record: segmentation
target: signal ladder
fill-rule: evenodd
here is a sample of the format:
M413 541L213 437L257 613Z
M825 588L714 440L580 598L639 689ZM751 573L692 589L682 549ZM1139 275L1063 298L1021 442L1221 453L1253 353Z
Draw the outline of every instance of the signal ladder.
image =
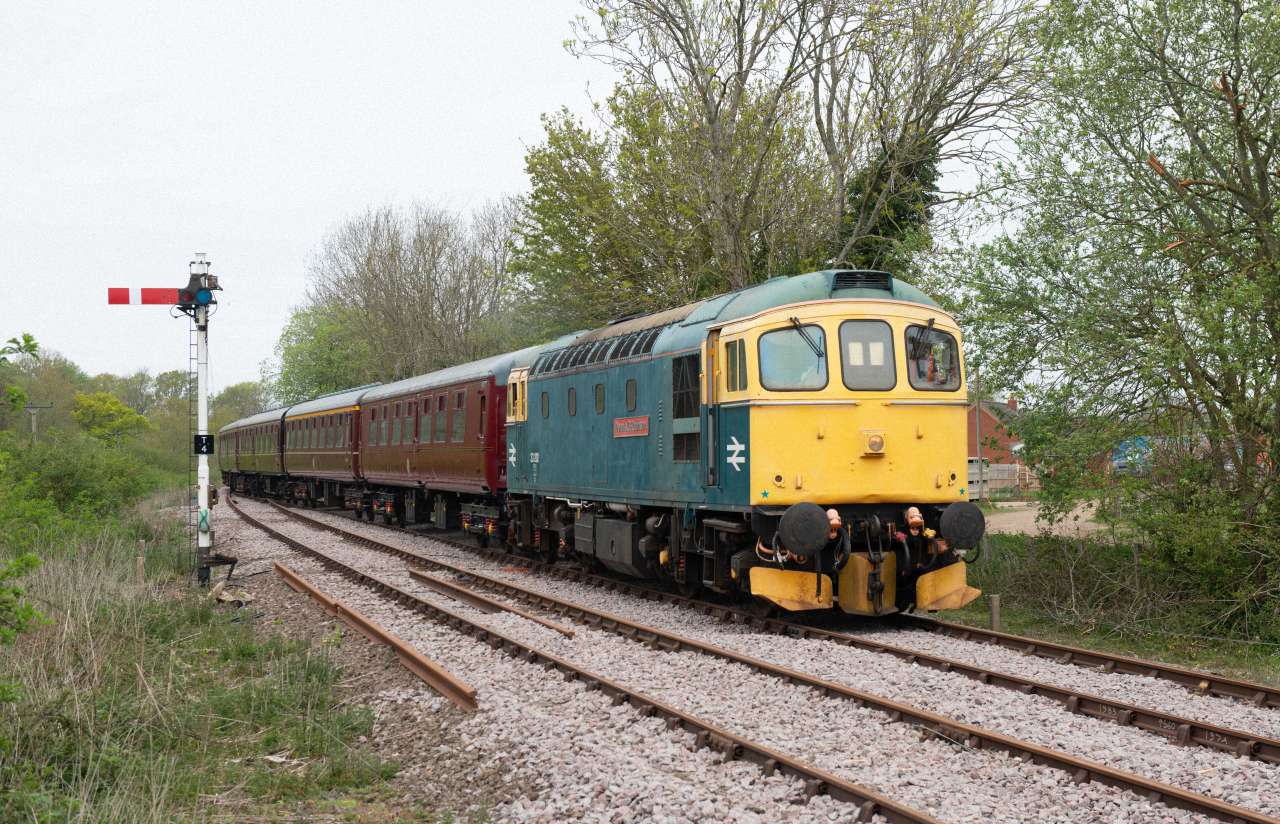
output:
M198 497L198 457L190 447L198 430L198 392L197 369L198 352L194 318L189 323L189 356L187 382L188 418L188 436L186 440L188 459L187 500L187 529L192 572L197 569L199 560L197 538L199 508Z

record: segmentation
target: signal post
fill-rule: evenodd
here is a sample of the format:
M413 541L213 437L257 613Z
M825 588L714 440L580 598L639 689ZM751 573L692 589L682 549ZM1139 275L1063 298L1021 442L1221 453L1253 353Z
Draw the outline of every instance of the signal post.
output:
M200 585L208 585L213 565L234 565L237 559L213 552L213 532L211 522L211 504L213 500L210 485L209 457L214 451L214 440L208 430L208 330L211 307L215 305L214 292L221 290L217 277L210 273L210 264L204 253L197 253L189 265L189 282L184 288L108 288L108 303L113 305L134 304L171 306L192 319L196 341L196 430L194 434L192 448L197 459L196 543L196 575Z

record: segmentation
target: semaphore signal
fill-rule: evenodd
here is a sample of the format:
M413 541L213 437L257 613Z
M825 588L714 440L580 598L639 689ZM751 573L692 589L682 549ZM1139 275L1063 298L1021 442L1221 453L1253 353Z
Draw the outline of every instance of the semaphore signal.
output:
M213 533L210 514L211 496L208 457L214 450L214 441L208 430L208 330L210 307L217 304L213 292L221 290L217 277L210 273L210 264L204 253L197 253L189 265L189 281L185 287L178 288L112 287L107 289L108 305L160 305L172 307L189 316L194 323L196 340L196 390L197 421L192 446L193 454L197 456L196 571L200 584L208 584L211 567L216 564L234 564L234 559L212 553Z

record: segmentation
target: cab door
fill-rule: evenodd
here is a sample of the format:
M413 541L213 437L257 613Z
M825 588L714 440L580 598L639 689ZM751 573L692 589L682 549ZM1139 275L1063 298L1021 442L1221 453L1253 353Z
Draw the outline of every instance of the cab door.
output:
M508 487L516 489L527 489L529 482L529 463L527 426L529 401L527 397L528 385L528 368L513 370L508 377L506 396L506 416L504 456Z
M702 378L704 403L702 411L702 430L704 434L704 446L701 457L703 485L709 489L719 487L721 478L720 453L719 401L718 384L720 360L718 350L720 335L718 328L709 332L705 342L702 362L704 366Z

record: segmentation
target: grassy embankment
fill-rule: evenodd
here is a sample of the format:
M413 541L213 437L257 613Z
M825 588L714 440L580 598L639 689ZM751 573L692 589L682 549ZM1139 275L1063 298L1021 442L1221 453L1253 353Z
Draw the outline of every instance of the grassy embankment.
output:
M214 605L187 586L189 549L182 523L155 514L155 501L127 504L132 490L165 484L125 456L78 441L63 455L0 443L0 561L29 550L42 558L39 568L19 581L44 618L0 650L0 684L8 684L7 698L0 698L0 821L78 821L273 820L289 810L342 813L357 798L368 798L395 768L354 743L372 730L368 711L344 704L331 645L287 638L258 623L251 611ZM140 540L147 541L146 582L135 580L134 562ZM121 473L139 484L119 484Z
M1002 627L1006 632L1201 669L1207 669L1242 678L1280 684L1280 647L1271 636L1276 624L1261 625L1256 632L1236 627L1224 629L1208 622L1210 601L1150 569L1148 548L1100 538L1082 539L994 533L987 538L983 557L970 566L970 582L984 590L984 596L962 610L942 615L946 619L981 627L989 627L989 593L1001 594Z

